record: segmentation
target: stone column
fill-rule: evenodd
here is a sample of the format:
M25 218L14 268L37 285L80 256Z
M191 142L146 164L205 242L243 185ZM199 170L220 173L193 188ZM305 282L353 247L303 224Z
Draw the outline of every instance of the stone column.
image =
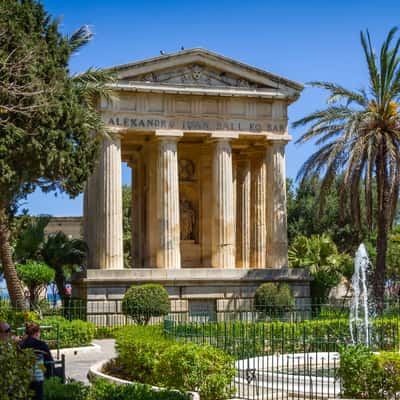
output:
M213 226L213 240L212 267L219 268L235 268L235 237L234 214L234 195L233 184L232 161L232 152L230 140L226 138L221 138L215 140L213 155L213 218L212 222Z
M143 220L143 208L144 204L143 199L144 195L143 191L144 187L143 176L143 165L140 153L136 153L129 165L131 168L131 187L132 195L131 199L132 203L131 210L131 244L132 264L133 268L139 268L143 266L143 233L144 229Z
M156 264L157 268L172 269L179 269L181 265L180 240L179 190L178 165L177 145L178 137L170 136L161 136L157 138L158 142L157 165L157 214L158 236L158 244Z
M236 241L236 268L249 268L250 264L251 222L250 224L251 212L251 176L250 159L238 160L237 165L237 196Z
M252 158L252 170L251 174L252 186L251 190L252 192L252 204L251 217L252 221L251 226L251 258L250 263L252 268L266 268L266 262L267 237L266 214L266 204L267 196L266 189L267 173L265 152L261 154L257 153Z
M267 210L267 218L268 222L267 235L267 264L269 268L279 268L288 266L287 222L286 199L286 184L285 161L285 148L286 142L282 141L271 141L267 149L267 169L268 173L267 186L268 197Z
M99 267L96 257L97 251L97 226L98 220L97 216L98 202L98 190L97 186L98 166L97 166L86 183L84 195L84 240L88 248L87 261L87 266L91 269Z
M98 197L96 245L96 260L100 269L123 269L123 226L122 203L122 186L121 163L121 146L120 139L117 137L112 140L104 140L102 146L99 163L98 175L97 177Z

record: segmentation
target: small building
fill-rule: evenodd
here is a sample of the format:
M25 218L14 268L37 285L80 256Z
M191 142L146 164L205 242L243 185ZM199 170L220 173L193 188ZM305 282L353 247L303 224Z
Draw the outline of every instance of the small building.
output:
M128 285L147 282L160 282L166 286L175 309L226 309L234 298L244 302L250 302L256 288L265 281L288 281L299 299L309 296L309 276L304 270L288 270L287 252L285 146L291 139L288 130L288 106L297 100L303 88L301 84L203 49L192 49L111 68L118 79L111 85L114 101L100 100L99 110L106 125L113 133L113 140L104 140L97 168L87 184L84 203L84 236L89 248L88 270L75 278L74 293L88 299L95 311L97 301L120 301ZM132 269L123 269L121 164L124 160L132 168Z
M46 236L56 233L60 231L64 233L68 238L73 239L81 239L83 231L82 228L82 217L51 217L49 222L45 229Z

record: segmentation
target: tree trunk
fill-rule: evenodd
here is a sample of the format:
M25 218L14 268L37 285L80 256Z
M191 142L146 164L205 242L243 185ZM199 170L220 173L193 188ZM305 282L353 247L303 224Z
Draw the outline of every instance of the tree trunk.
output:
M9 241L10 235L8 225L8 221L6 209L4 207L0 207L0 253L4 275L7 285L7 287L12 305L17 309L22 310L26 310L26 303L22 287L16 271L12 256L12 249Z
M381 145L376 161L377 186L378 198L377 223L377 238L376 247L377 249L376 264L373 280L373 286L375 301L376 301L377 311L382 311L384 304L384 296L386 272L387 243L388 239L389 215L391 213L389 201L389 195L388 174L386 162L386 149L384 145Z
M55 267L55 282L57 287L58 293L61 299L62 304L65 305L65 281L64 274L62 270L62 267Z
M385 210L378 210L378 228L377 241L376 245L377 247L376 266L374 276L374 282L373 282L375 298L378 310L379 311L383 310L384 294L385 285L386 269L386 264L387 246L388 234L387 230L388 228L387 219L385 215Z

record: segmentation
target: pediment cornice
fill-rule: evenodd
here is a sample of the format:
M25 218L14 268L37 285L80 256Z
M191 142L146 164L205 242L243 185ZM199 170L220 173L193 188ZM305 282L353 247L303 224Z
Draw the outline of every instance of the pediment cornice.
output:
M303 88L301 84L262 70L203 49L192 49L145 60L113 67L108 69L116 74L117 80L115 87L120 87L126 89L139 90L149 88L156 90L188 90L204 92L211 91L210 95L215 91L227 92L233 95L241 93L245 95L264 96L270 92L292 101L298 97Z

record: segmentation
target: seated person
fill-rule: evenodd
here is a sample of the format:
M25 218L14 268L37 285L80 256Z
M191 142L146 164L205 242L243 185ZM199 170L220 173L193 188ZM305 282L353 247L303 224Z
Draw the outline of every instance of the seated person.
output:
M43 400L43 384L45 376L49 375L51 368L51 364L53 360L51 353L48 346L44 341L40 340L40 327L37 323L31 322L26 324L25 332L25 336L21 342L20 347L22 349L33 349L36 356L36 361L34 367L32 381L30 387L34 394L32 400Z

